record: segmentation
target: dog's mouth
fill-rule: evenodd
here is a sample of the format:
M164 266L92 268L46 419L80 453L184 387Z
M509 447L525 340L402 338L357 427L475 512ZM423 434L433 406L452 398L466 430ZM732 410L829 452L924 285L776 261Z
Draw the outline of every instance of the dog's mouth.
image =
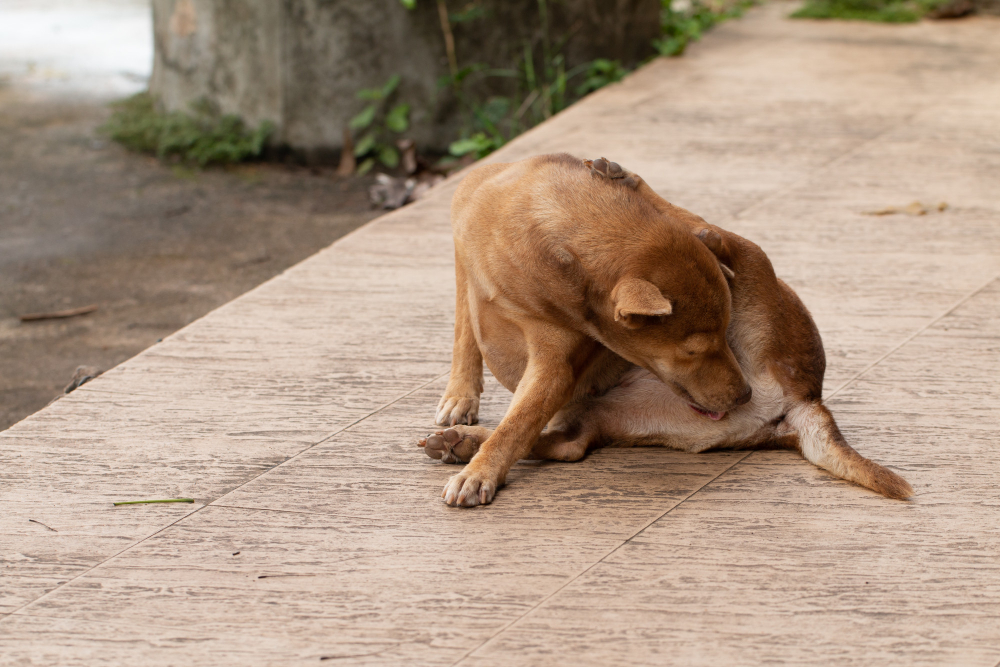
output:
M721 420L725 416L726 412L724 411L720 412L716 412L705 409L693 403L689 403L689 407L697 413L707 417L715 421Z
M726 411L716 412L707 409L698 404L684 387L674 382L670 382L670 386L672 386L674 390L684 401L688 403L689 407L697 413L716 421L721 420L725 415Z

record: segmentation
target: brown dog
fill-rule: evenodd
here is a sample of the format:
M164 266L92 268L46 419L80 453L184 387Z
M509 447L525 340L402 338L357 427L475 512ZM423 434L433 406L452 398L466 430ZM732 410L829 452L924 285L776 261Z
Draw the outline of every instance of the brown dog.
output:
M593 446L659 444L690 451L770 445L798 448L805 458L828 471L893 498L907 498L913 491L903 478L858 454L847 444L821 399L825 358L819 334L809 314L794 292L777 277L761 248L663 200L638 176L604 160L581 161L566 154L480 167L464 179L453 200L452 215L456 255L457 303L452 374L435 421L450 427L420 441L432 458L469 464L449 480L441 494L448 505L471 506L490 502L514 462L525 457L577 461ZM515 394L508 412L495 431L471 425L477 422L483 359L498 380Z

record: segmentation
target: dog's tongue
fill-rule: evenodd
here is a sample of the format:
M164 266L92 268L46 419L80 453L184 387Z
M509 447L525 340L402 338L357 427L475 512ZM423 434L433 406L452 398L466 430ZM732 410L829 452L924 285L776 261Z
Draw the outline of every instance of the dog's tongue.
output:
M724 412L716 412L705 410L699 407L692 405L689 406L696 412L705 416L706 416L715 421L722 419L726 413Z

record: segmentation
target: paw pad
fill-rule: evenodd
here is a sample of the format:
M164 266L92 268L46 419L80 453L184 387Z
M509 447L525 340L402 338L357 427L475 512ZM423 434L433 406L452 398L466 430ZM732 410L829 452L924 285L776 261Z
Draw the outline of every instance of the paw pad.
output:
M619 180L624 184L633 189L637 188L639 183L639 177L632 173L622 168L618 163L610 161L602 157L596 160L584 160L584 164L591 169L591 173L606 178L613 180Z
M419 443L424 449L426 454L433 459L438 459L445 463L464 463L469 461L478 451L480 443L478 438L470 435L464 436L455 429L450 428L429 435Z

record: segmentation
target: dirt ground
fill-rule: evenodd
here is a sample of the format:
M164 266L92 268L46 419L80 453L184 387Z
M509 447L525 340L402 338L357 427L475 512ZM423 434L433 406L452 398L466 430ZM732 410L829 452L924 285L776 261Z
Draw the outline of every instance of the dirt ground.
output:
M260 164L195 172L132 153L100 137L96 130L109 114L102 102L53 100L0 88L0 431L39 409L63 391L78 365L91 365L106 371L220 305L277 274L379 214L367 201L370 178L337 179L332 169ZM20 322L20 315L93 305L99 306L95 312L69 319Z

